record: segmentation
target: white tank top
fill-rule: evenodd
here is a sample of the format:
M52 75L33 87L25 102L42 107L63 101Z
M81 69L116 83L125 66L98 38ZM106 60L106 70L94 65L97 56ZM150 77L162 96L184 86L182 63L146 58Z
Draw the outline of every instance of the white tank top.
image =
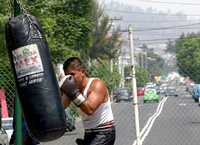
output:
M83 112L84 111L81 111L83 122L84 128L87 129L91 129L96 128L100 125L105 124L105 123L113 121L114 118L113 115L112 111L111 106L110 98L108 98L107 102L104 103L100 105L97 109L92 115L88 115ZM88 90L94 79L98 79L96 78L89 78L88 84L87 84L85 89L84 90L83 95L86 99L87 97Z

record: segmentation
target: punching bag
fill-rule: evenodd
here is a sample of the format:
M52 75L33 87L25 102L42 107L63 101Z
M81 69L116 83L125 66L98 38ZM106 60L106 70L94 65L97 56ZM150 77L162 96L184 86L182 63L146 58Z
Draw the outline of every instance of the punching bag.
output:
M11 63L13 68L20 100L22 106L23 114L27 123L30 134L38 140L43 142L44 141L50 141L56 139L60 137L64 134L66 126L66 122L64 109L61 101L59 89L55 74L51 63L51 59L49 49L41 27L39 23L35 17L28 14L23 14L16 17L12 17L9 21L6 26L6 42L7 46L10 56Z

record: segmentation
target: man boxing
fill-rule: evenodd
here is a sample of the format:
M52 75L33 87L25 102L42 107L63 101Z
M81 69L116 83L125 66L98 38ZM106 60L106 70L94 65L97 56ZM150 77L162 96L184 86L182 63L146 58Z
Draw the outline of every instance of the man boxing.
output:
M59 84L62 92L63 92L62 99L65 108L69 105L72 101L76 106L80 108L84 126L85 132L83 141L77 140L77 144L81 142L82 145L114 145L115 139L115 131L114 120L110 100L108 89L103 81L97 78L89 78L87 72L82 63L80 59L76 57L71 57L64 62L63 68L66 76L62 78Z

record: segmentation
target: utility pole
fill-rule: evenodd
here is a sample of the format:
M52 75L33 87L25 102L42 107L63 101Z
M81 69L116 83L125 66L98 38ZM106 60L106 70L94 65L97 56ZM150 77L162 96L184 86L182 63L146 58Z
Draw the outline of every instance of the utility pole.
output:
M121 78L122 76L121 81L121 87L123 88L125 85L125 81L124 68L124 53L121 58L122 59L121 64Z
M121 21L123 19L120 17L116 17L116 16L112 18L110 18L111 22L114 21Z
M132 85L133 95L134 109L135 119L136 135L137 139L136 137L137 145L141 145L140 138L140 132L139 117L139 109L138 104L137 89L136 79L135 72L135 64L134 51L133 36L133 29L131 25L128 26L129 36L129 42L131 43L129 43L131 51L131 56L132 72Z
M117 16L114 17L109 19L111 22L111 33L115 33L116 28L115 27L115 23L112 22L115 21L120 21L123 19L120 17L115 17ZM122 60L121 62L121 58L119 55L118 61L118 65L119 73L122 74L123 74L122 69L124 67L120 67ZM114 65L112 57L110 60L110 70L111 74L113 71L113 67ZM120 87L124 86L123 80L121 79L120 83Z
M120 82L119 87L124 87L124 69L123 58L124 57L120 56L118 58L118 70L121 76L121 78Z
M148 60L147 55L148 51L146 50L149 48L146 48L144 53L145 55L145 60L143 61L145 61L144 65L145 63L144 67L147 71L148 67Z

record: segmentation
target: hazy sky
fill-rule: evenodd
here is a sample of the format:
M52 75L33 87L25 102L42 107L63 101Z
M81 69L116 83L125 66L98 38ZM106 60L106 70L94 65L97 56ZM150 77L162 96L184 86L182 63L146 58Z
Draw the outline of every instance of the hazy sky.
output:
M150 7L167 12L169 9L171 13L181 12L186 14L188 15L199 15L200 17L200 0L104 0L105 2L116 1L123 3L129 4L134 6L138 6L142 8L146 8ZM161 3L156 3L158 2L163 2ZM195 16L191 16L193 17ZM183 4L180 4L181 3Z

